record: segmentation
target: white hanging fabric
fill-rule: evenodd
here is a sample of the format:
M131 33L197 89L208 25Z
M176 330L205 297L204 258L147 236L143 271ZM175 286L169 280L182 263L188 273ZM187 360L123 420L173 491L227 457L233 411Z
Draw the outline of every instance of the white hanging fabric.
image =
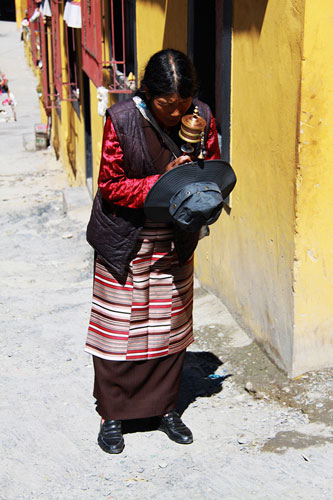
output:
M67 0L65 6L63 18L66 23L68 27L75 28L81 28L82 24L81 17L81 0Z
M46 16L51 17L52 15L51 9L50 6L49 0L43 0L42 4L40 9L44 17Z
M40 16L40 10L41 9L37 8L34 11L34 12L30 18L29 21L31 23L35 22Z

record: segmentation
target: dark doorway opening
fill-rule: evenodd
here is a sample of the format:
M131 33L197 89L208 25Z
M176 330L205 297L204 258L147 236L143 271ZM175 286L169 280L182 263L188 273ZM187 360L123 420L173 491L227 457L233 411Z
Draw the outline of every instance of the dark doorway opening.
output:
M92 196L92 148L91 125L90 95L89 79L85 72L82 70L83 86L83 111L84 119L85 141L85 152L86 174L87 186Z
M0 5L0 20L9 21L14 21L16 20L15 1L16 0L1 0Z
M232 0L218 0L207 2L203 2L199 0L188 0L188 54L195 66L197 72L199 84L199 98L208 104L211 108L216 120L220 143L222 158L226 161L230 162L230 103L231 69L232 11Z
M72 103L73 107L79 118L80 118L80 89L79 68L80 67L79 62L81 59L81 53L80 55L81 47L81 30L76 28L69 27L67 26L65 42L66 44L67 59L68 63L67 69L68 75L68 80L67 84L68 88L69 99Z
M199 88L199 93L198 97L210 106L215 116L215 83L216 39L215 18L216 20L215 1L203 2L199 0L190 0L188 5L189 13L189 33L188 54L193 62L197 72Z

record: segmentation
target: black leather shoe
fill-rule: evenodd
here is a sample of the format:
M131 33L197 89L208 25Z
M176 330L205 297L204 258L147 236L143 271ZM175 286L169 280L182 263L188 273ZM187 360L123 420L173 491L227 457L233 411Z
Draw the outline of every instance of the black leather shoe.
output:
M192 433L188 427L183 423L179 415L176 410L171 410L168 414L163 416L159 425L158 430L165 432L169 438L179 444L191 444L193 441L193 437Z
M102 450L108 453L113 454L118 454L122 452L125 446L124 439L122 434L121 421L119 420L106 420L101 424L100 431L98 437L98 443Z

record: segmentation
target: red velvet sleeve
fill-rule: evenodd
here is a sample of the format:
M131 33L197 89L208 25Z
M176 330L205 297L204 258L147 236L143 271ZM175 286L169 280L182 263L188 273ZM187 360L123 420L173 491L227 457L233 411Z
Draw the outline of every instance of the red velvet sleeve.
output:
M105 124L104 130L101 161L98 182L101 192L103 198L113 203L131 208L142 208L148 192L153 185L158 179L160 175L155 175L137 179L126 177L123 167L123 152L121 148L113 125L109 116Z
M207 160L220 159L221 157L219 145L217 132L215 120L212 114L211 116L211 120L210 127L206 144L206 152L207 154L205 158Z

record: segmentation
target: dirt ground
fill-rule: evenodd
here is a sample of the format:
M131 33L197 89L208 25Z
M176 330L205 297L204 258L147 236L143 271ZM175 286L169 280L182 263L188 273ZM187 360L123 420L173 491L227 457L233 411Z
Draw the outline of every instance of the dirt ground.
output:
M196 284L194 314L196 340L187 354L179 405L183 418L194 434L194 444L187 446L177 445L155 429L151 422L130 422L125 429L125 451L117 456L105 454L96 444L99 422L92 395L93 373L91 358L83 350L89 316L92 288L92 251L85 241L85 231L91 201L85 188L69 188L64 172L52 149L36 151L34 144L34 124L40 121L35 78L24 58L23 47L14 23L0 22L0 69L6 73L17 101L17 120L0 121L0 225L1 229L0 262L1 368L0 433L1 447L0 470L0 500L120 500L149 498L159 500L208 499L331 499L333 484L333 409L332 404L333 370L308 373L294 380L287 379L237 324L221 301Z

